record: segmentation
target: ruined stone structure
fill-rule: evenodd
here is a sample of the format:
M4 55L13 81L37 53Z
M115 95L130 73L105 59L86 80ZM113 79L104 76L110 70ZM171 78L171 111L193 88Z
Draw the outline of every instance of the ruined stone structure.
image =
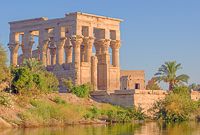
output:
M56 74L58 78L72 79L75 85L87 83L91 83L95 90L108 90L106 91L119 90L120 88L120 74L119 51L121 42L120 39L120 23L122 20L118 19L100 16L89 14L77 12L73 13L66 14L64 18L52 19L48 20L48 18L40 18L18 21L10 22L10 37L9 41L10 57L11 64L15 66L20 65L24 58L25 59L35 58L39 60L46 66L48 70ZM18 53L20 47L22 53L19 57Z
M145 90L145 72L141 70L121 70L120 73L120 89L123 90L129 90L133 89L140 90Z
M52 72L59 78L72 79L75 85L87 83L91 83L95 91L91 94L93 98L101 102L105 102L127 107L133 106L133 105L142 107L146 110L152 106L155 101L165 98L167 92L163 90L145 90L145 75L144 71L124 70L120 71L119 54L119 50L121 45L120 36L120 23L122 20L118 19L77 12L75 13L66 14L64 18L53 19L49 20L46 18L39 18L20 21L10 22L10 35L9 44L11 65L16 66L22 64L23 59L29 59L34 58L42 62L44 66L46 66L47 70ZM194 100L200 100L200 92L192 92L190 97ZM21 52L21 55L17 55Z

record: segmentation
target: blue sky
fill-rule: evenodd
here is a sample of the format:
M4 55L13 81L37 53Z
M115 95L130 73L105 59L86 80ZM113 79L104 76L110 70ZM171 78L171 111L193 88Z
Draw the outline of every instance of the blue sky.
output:
M122 43L120 59L121 58L121 69L145 70L147 79L150 79L157 70L160 65L167 61L175 60L180 63L182 63L183 69L180 73L186 73L191 77L190 82L200 83L200 0L22 0L18 1L12 0L1 0L0 9L0 42L5 45L8 43L9 27L8 22L11 21L45 16L49 18L56 18L63 17L65 13L77 11L112 17L120 18L124 20L121 25L121 37Z

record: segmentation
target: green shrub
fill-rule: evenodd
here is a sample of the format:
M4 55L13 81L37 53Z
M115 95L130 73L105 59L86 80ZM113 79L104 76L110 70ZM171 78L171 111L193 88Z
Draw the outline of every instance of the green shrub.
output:
M83 98L88 97L89 97L89 96L91 89L90 85L88 84L84 84L79 86L74 86L71 91L72 91L72 93L79 97Z
M18 93L22 94L24 91L28 91L33 90L33 89L35 85L33 79L33 75L28 68L20 67L22 68L16 68L12 70L13 77L12 84L12 89L16 92L14 93Z
M25 94L32 95L36 95L42 93L49 93L54 91L58 91L58 87L59 83L58 80L54 74L47 71L42 68L41 65L37 65L33 63L33 61L30 62L30 65L26 60L26 64L28 64L23 66L24 67L13 68L11 71L13 77L12 82L12 89L14 93Z
M86 119L90 118L91 119L98 119L101 114L101 110L99 109L95 106L91 107L93 108L90 108L88 113L84 115L85 120Z
M2 105L8 107L11 105L11 98L10 100L9 96L4 95L0 94L0 105Z
M104 107L104 106L100 108L95 106L91 107L88 111L84 117L86 119L104 119L112 123L113 122L119 122L123 123L132 121L133 120L144 120L146 117L144 113L143 113L141 108L124 108L116 106L109 105L109 107Z
M193 101L191 100L188 88L186 87L176 87L169 95L168 94L164 100L162 100L158 101L151 110L152 110L154 114L156 119L161 119L168 122L178 122L188 120L192 114L197 108L197 104Z
M73 83L71 79L66 79L62 78L61 80L62 84L68 91L68 92L72 92L71 91L73 88Z
M55 97L53 101L58 104L66 104L66 101L64 100L60 97Z
M147 116L143 113L141 108L125 108L117 107L117 110L108 110L106 114L107 114L108 118L109 121L113 122L117 121L115 122L129 122L133 120L144 120L146 117Z
M0 45L0 83L1 83L7 80L8 79L8 75L9 71L6 65L7 59L7 55L5 50L1 44Z

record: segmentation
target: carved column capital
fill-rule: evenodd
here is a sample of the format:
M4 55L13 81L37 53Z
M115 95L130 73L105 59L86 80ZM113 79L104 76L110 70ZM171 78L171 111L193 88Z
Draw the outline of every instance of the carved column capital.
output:
M81 45L83 41L83 37L79 35L75 35L71 36L71 42L74 48L80 48L80 44Z
M88 48L92 48L92 46L94 42L95 38L93 37L84 37L83 40L84 47L85 46Z
M110 39L96 39L95 42L95 49L96 47L99 48L99 47L102 48L102 53L108 53L108 49L110 45Z
M121 46L121 41L119 40L112 40L110 43L111 48L114 49L119 49Z
M13 43L9 43L8 45L8 49L9 48L11 52L16 53L17 53L20 45L18 41L17 41Z
M66 37L61 37L59 41L57 41L57 48L63 48L67 39Z

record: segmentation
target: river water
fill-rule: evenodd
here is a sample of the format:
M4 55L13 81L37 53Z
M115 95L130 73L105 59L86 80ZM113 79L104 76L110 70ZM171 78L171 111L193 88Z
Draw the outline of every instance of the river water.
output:
M0 130L0 135L200 135L200 123L192 122L183 123L179 124L163 124L155 122L144 122L146 123L132 124L125 124L105 125L84 125L68 126L64 128L37 128L17 129L6 129Z

